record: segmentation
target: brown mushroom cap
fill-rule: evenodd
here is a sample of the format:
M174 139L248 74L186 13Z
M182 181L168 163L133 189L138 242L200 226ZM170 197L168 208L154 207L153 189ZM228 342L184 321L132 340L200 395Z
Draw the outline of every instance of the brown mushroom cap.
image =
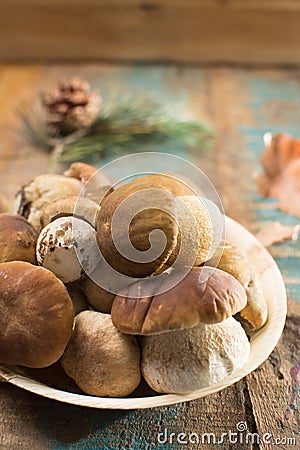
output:
M86 297L83 291L80 286L79 282L72 282L74 283L70 283L66 284L66 286L67 290L72 302L75 316L79 314L81 312L89 309L89 305L87 301Z
M108 314L92 311L82 311L75 319L75 327L72 336L61 360L61 364L67 375L71 377L82 390L90 395L110 397L123 397L129 395L135 390L139 383L141 378L140 367L140 351L138 343L135 337L122 334L114 327Z
M0 362L13 365L21 365L33 368L41 368L51 365L60 358L71 336L74 316L72 303L64 284L51 272L41 267L35 266L25 262L14 261L0 264Z
M195 192L186 184L181 180L170 174L151 174L141 177L139 177L131 181L131 184L150 183L157 187L165 189L176 196L195 195Z
M97 239L98 245L102 254L108 263L118 272L128 276L138 277L142 277L150 275L158 271L167 260L177 244L178 228L175 217L176 213L175 205L172 195L163 189L158 189L155 185L148 183L132 184L130 183L122 186L110 194L108 198L104 201L98 214L97 231ZM127 236L127 231L132 246L141 254L150 249L149 237L151 232L158 229L162 231L166 240L166 244L162 246L162 237L160 233L155 235L152 244L154 249L163 249L158 257L148 262L137 261L133 258L129 259L121 255L117 249L112 234L113 227L115 241L116 239L123 255L129 255L131 251L128 245ZM132 219L129 224L125 212L112 226L114 215L123 201L123 212L126 208L124 200L131 202L130 206L136 208L139 212ZM156 204L163 205L163 208L154 208L152 203L154 196Z
M31 224L28 223L26 219L18 215L6 213L2 213L0 216L0 262L5 262L17 260L22 261L26 261L35 264L37 263L36 258L35 250L38 234Z
M98 203L102 203L107 196L113 191L112 185L109 179L100 171L94 167L88 164L80 162L76 162L71 164L69 168L63 174L68 177L72 177L80 180L83 185L85 185L85 192L84 196Z
M99 209L99 205L93 201L87 198L72 196L66 197L60 198L46 205L42 208L40 220L41 226L43 228L47 225L52 222L56 219L62 217L74 216L77 218L82 219L86 221L95 227L96 217Z
M223 249L219 249L214 256L208 263L209 264L217 265L218 268L230 274L240 282L245 289L247 296L247 306L238 313L236 317L243 325L247 333L250 334L264 325L267 319L267 312L268 314L267 304L262 291L254 268L251 262L245 253L230 243L226 243Z
M143 280L128 287L114 299L111 313L113 323L120 331L130 334L139 334L143 335L158 334L168 331L191 328L202 322L208 324L218 323L235 314L245 307L247 300L245 290L235 278L223 271L209 267L193 267L185 278L173 288L159 295L155 295L155 279L153 279L153 296L149 296L149 287L148 280ZM131 290L136 293L137 283L140 294L138 298L131 298ZM165 278L158 288L162 289L166 280ZM144 296L143 291L148 293Z
M80 281L80 285L86 297L88 302L93 308L102 313L110 313L115 294L112 293L104 289L87 276Z

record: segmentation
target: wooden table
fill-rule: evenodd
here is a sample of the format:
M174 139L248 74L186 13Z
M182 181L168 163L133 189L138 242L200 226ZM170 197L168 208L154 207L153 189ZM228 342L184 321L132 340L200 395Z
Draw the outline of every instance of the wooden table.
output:
M185 68L173 66L111 66L102 64L71 66L1 66L0 74L0 192L11 201L19 186L38 174L47 170L49 160L47 154L29 148L16 131L17 122L16 109L23 101L32 101L39 91L53 86L58 78L80 75L105 92L112 90L136 93L146 91L161 98L169 105L175 104L191 116L208 121L214 125L217 135L216 149L208 153L196 151L184 154L207 173L219 191L227 214L255 233L264 222L276 220L286 224L297 223L299 219L287 216L275 210L274 201L261 198L257 194L251 173L259 168L259 157L263 149L262 138L265 131L287 131L300 138L300 70L250 70L221 68ZM299 372L300 368L300 245L297 241L273 245L270 249L284 276L288 294L288 316L285 329L279 344L267 361L253 373L233 386L209 397L188 403L154 409L130 411L93 410L62 404L36 396L5 383L0 383L0 449L143 449L214 448L213 444L184 445L176 442L159 445L156 434L166 428L169 433L215 433L218 440L222 433L235 432L238 422L246 422L249 432L258 432L261 438L267 432L279 441L275 444L259 443L262 449L300 448ZM231 444L225 441L219 448L230 449L259 448L257 444Z

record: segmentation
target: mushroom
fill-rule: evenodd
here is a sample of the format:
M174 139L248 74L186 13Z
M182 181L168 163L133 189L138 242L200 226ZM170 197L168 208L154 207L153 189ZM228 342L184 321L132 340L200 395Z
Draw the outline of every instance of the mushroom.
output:
M2 213L0 216L0 262L6 262L16 260L29 262L35 264L37 264L35 252L36 243L38 235L35 229L26 220L26 219L18 215L6 213Z
M83 311L75 319L75 327L72 336L61 360L61 364L64 370L84 392L90 395L109 397L122 397L131 394L136 388L140 382L141 377L140 370L140 351L138 343L135 337L125 335L119 332L113 325L109 315L93 311Z
M240 311L245 307L247 300L244 288L234 277L223 271L209 267L193 267L184 279L169 290L164 291L164 286L171 286L173 274L165 274L162 281L157 282L155 278L151 280L142 280L127 287L119 294L114 299L111 312L112 320L116 328L125 333L146 335L163 333L169 331L195 327L201 322L208 324L221 322ZM155 295L158 288L162 293Z
M211 201L194 196L175 196L172 192L151 183L135 183L131 182L118 188L104 201L98 214L97 229L97 241L101 252L108 264L121 274L134 277L143 277L160 273L175 263L178 267L198 265L211 257L220 241L222 232L222 217L216 205Z
M110 292L106 290L100 286L90 278L87 276L80 281L80 285L86 297L89 304L95 309L103 313L110 313L115 294Z
M44 227L58 218L63 217L73 216L86 221L95 228L96 219L98 212L99 208L100 208L98 204L87 198L79 197L75 196L66 197L60 198L46 205L42 208L40 220L41 228L45 228Z
M14 207L14 212L19 214L26 218L39 232L40 229L40 217L42 209L45 205L59 198L68 196L79 195L82 188L80 181L74 178L69 178L61 175L53 174L43 174L45 175L40 175L35 178L28 184L22 187L22 188L16 197Z
M35 266L26 262L14 261L0 264L0 362L6 364L27 366L33 368L41 368L51 365L60 358L71 336L74 316L72 303L64 284L51 272L41 267Z
M202 323L191 329L164 333L157 336L147 336L142 339L142 374L149 386L157 392L181 394L204 388L214 384L227 377L234 371L243 367L249 358L250 350L250 345L244 330L239 322L231 317L221 323L211 325Z
M177 196L195 195L195 191L187 184L175 175L167 174L156 173L136 178L130 182L132 183L130 184L150 183L154 185L158 188L162 188L173 194Z
M169 258L165 264L165 268L173 265L176 259L180 265L197 266L207 261L213 255L221 240L223 229L223 220L220 212L216 205L208 199L202 198L195 195L187 195L185 196L179 196L175 199L176 207L176 213L179 223L179 228L180 232L177 241L177 245ZM180 254L180 263L177 259Z
M224 248L218 249L214 256L207 264L210 265L217 265L218 268L230 274L234 277L241 283L245 290L247 295L247 304L235 317L240 321L249 335L263 326L267 319L268 310L267 309L267 304L262 291L254 268L251 262L245 253L230 243L225 243Z
M110 266L120 273L128 276L143 277L150 275L158 271L169 258L177 243L177 237L179 232L175 217L176 212L172 194L149 183L129 184L120 187L109 195L102 205L98 216L97 229L97 242L102 254Z
M113 191L112 184L103 172L98 170L94 167L85 163L80 162L76 162L71 164L69 168L63 174L68 177L73 177L81 181L84 186L84 191L83 196L95 201L97 203L102 203L107 196Z
M79 314L81 312L89 309L89 306L85 295L78 282L74 282L72 283L68 283L66 286L67 289L70 297L73 304L74 314L75 316Z
M80 279L83 275L85 271L89 273L98 265L99 253L95 237L95 231L90 224L80 219L69 217L61 217L48 224L41 232L38 238L36 251L38 263L44 267L50 270L65 283L69 283Z

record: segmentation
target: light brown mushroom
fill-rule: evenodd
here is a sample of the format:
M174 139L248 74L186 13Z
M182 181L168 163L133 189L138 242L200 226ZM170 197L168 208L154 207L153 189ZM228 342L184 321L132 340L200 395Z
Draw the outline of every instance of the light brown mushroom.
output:
M35 266L26 262L14 261L0 264L0 363L25 366L33 368L41 368L51 365L61 357L71 335L74 315L72 303L64 284L51 272L41 267Z
M129 183L112 192L102 205L98 216L97 229L97 240L101 253L109 264L117 271L128 276L141 277L150 275L158 271L169 258L177 243L177 237L179 232L175 217L176 213L173 197L170 193L149 183L131 184ZM157 258L149 256L149 250L153 251L151 255L158 254ZM151 232L152 243L150 247L149 238ZM153 208L153 200L157 206ZM119 212L119 219L115 218ZM154 234L158 229L162 231ZM137 258L135 251L139 254Z
M166 268L175 266L180 267L198 265L204 262L212 256L221 239L223 221L221 213L215 204L207 199L203 199L194 195L176 196L172 193L172 188L168 191L165 187L145 182L139 183L135 181L124 185L115 190L102 204L97 223L97 241L102 254L110 266L120 273L134 277L144 277L163 272ZM178 192L176 182L174 191ZM150 253L155 256L148 259ZM188 188L184 184L184 189Z
M109 315L93 311L83 311L75 319L75 327L69 343L61 360L61 364L64 370L84 392L90 395L109 397L122 397L127 396L133 392L140 382L141 377L140 370L140 350L136 338L120 333L113 325Z
M79 195L83 185L77 179L55 174L44 174L36 177L29 183L21 188L15 199L14 212L19 214L26 218L39 232L40 228L40 218L43 207L49 203L62 197L77 195Z
M116 296L113 303L111 314L114 325L123 333L145 335L165 333L169 331L195 327L201 322L208 324L221 322L240 311L245 307L247 300L245 291L241 284L232 276L221 270L208 267L193 267L185 278L173 288L163 293L164 285L171 282L169 278L175 276L166 274L164 279L159 281L158 286L156 280L142 280L129 286ZM156 288L161 289L161 294L156 295ZM148 294L152 288L152 295ZM138 298L135 293L139 292Z
M83 196L94 201L100 205L105 199L113 190L112 183L105 174L94 167L85 163L80 162L76 162L71 164L69 168L63 174L68 177L73 177L79 180L85 187Z
M60 198L46 205L42 208L40 220L41 228L43 228L47 225L52 222L56 219L62 217L74 216L75 217L86 221L92 225L95 229L95 225L99 208L100 208L98 204L87 198L79 197L75 196L66 197Z
M16 260L23 261L27 261L33 264L37 264L35 250L38 235L35 229L26 220L26 219L18 215L6 213L2 213L0 216L0 262L6 262Z
M157 336L147 336L142 339L142 374L146 381L153 390L160 393L168 393L183 394L210 386L229 376L232 372L243 367L249 358L250 350L250 345L244 330L239 322L231 317L221 323L217 324L200 324L191 329L165 333Z
M79 314L81 312L89 309L89 305L87 301L86 297L78 282L75 282L71 283L65 284L68 291L70 297L73 304L74 314L75 316Z
M130 182L132 183L130 184L150 183L154 185L158 188L162 188L175 195L176 196L183 196L190 195L194 196L195 192L190 186L180 179L175 175L169 174L157 173L155 174L151 174L136 178Z
M268 311L267 304L260 286L258 278L252 263L244 252L233 245L227 242L224 247L219 249L211 260L206 264L211 265L217 265L218 268L230 274L234 277L241 283L245 290L247 295L247 304L236 316L237 320L241 321L246 331L249 335L263 326L267 319Z
M100 286L87 276L80 281L80 285L86 297L89 304L95 309L103 313L110 313L115 294L110 292L106 290Z

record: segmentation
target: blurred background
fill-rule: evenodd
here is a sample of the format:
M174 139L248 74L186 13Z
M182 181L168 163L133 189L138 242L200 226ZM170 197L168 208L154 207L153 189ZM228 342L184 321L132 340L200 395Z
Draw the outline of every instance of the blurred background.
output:
M299 31L300 4L299 0L63 0L0 0L0 60L17 62L50 61L100 61L171 61L185 63L214 63L271 64L300 64L300 37Z

